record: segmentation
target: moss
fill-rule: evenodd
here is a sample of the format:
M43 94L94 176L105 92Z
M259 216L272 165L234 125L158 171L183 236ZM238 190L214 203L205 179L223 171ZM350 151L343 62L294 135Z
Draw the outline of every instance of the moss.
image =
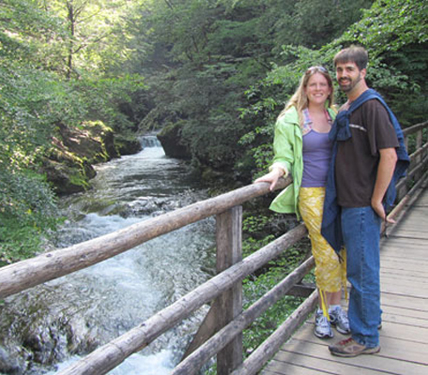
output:
M129 134L127 135L121 134L116 136L114 141L116 149L117 149L119 154L122 155L127 155L134 154L138 152L142 149L141 142L137 139L135 135L131 135Z

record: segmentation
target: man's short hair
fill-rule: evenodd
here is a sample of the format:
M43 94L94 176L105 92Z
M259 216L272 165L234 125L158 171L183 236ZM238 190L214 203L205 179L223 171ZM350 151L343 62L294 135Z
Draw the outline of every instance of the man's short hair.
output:
M360 70L366 69L368 61L368 54L365 48L358 46L351 46L342 50L336 54L333 61L335 67L339 63L354 62Z

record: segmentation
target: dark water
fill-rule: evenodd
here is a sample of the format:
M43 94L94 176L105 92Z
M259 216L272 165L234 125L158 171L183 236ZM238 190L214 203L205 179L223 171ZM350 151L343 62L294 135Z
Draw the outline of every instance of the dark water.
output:
M0 361L9 363L11 374L14 365L17 374L54 374L93 349L124 333L208 279L214 270L214 219L208 219L150 241L134 249L86 269L50 282L8 298L1 311L0 328ZM61 205L68 220L59 232L54 244L57 248L69 246L116 230L206 198L205 192L185 164L175 159L167 158L154 136L143 139L145 147L139 154L123 157L98 166L96 178L92 181L93 189L85 193L72 195L62 200ZM125 363L109 373L116 375L165 375L170 373L191 335L196 329L206 310L203 309L167 333L141 352L133 355Z

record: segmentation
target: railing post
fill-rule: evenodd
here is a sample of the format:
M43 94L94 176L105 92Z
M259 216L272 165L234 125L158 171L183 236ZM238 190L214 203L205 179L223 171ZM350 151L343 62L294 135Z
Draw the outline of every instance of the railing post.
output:
M242 206L237 206L221 214L217 215L216 220L217 265L217 273L220 273L234 264L242 260ZM217 313L217 324L218 330L226 325L242 312L242 282L239 282L219 297L216 301L215 306ZM243 359L242 332L229 344L221 351L217 355L217 375L228 375L242 363Z
M423 129L420 129L416 134L416 150L417 150L422 147L423 143ZM420 164L423 160L424 155L422 153L416 157L415 164L416 165ZM425 171L421 170L415 174L415 180L419 180L422 176L424 172Z

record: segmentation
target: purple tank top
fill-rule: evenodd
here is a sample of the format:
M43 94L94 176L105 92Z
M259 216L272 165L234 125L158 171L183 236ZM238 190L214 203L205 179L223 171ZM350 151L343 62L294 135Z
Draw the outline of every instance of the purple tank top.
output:
M326 183L327 174L331 158L332 144L328 137L328 133L319 133L313 130L311 130L303 136L303 159L304 165L301 187L325 187Z

